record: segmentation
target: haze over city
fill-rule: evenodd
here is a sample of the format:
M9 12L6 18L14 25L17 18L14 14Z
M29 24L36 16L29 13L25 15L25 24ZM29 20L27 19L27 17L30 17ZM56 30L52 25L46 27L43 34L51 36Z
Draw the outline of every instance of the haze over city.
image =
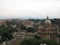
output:
M0 0L0 45L60 45L60 0Z
M0 0L0 19L13 18L23 18L21 19L26 18L38 18L38 19L42 18L46 18L47 16L47 15L51 18L60 18L60 0Z

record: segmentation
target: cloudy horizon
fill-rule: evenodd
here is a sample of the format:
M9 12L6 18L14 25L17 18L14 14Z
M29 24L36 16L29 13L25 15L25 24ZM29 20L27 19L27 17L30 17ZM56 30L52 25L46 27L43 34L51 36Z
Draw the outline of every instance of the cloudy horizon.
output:
M35 19L39 18L37 19L43 18L47 18L45 17L49 16L49 18L60 18L60 1L58 0L0 0L0 19L13 18L37 18Z

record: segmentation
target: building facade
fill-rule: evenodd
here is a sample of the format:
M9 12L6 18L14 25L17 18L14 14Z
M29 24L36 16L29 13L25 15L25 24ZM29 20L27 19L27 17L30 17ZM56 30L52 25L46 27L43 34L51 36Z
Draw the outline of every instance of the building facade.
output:
M38 35L39 37L40 35L41 39L48 40L53 40L58 41L57 38L57 36L56 36L58 33L59 32L57 26L54 26L49 18L47 16L47 18L44 22L44 24L39 26L38 29L37 33L38 31Z

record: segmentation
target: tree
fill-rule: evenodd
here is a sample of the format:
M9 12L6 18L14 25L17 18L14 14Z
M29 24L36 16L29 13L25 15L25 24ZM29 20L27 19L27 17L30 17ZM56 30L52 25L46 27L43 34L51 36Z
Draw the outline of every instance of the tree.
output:
M22 30L26 30L26 26L22 25L20 25Z
M26 30L28 31L26 32L34 32L34 28L30 27L29 26Z
M10 33L6 32L7 33L3 33L3 36L7 38L9 40L11 40L13 37Z
M56 37L60 37L60 34L56 34Z
M28 39L26 39L21 42L20 45L40 45L40 44L39 40L30 38Z
M2 39L0 41L1 42L8 40L14 39L13 38L13 37L11 33L16 32L17 32L17 29L12 27L5 27L3 24L0 28L0 36L2 36Z
M42 44L53 45L60 45L60 44L55 41L51 40L42 40L30 38L24 40L19 44L22 45L38 45Z
M34 38L37 39L41 39L41 37L37 35L36 34Z

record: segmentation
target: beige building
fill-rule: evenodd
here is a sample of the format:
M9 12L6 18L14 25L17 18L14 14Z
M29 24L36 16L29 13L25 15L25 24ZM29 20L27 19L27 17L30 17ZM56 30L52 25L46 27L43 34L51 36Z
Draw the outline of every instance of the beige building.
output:
M34 22L29 20L22 20L22 24L27 27L33 27L34 26Z
M42 37L41 38L41 39L48 40L55 40L56 42L57 38L56 35L58 34L58 30L57 26L54 26L51 21L50 21L48 17L47 18L46 20L45 20L43 25L41 25L38 27L38 31L36 32L38 32L38 36Z
M1 25L6 23L6 20L0 20L0 25Z

